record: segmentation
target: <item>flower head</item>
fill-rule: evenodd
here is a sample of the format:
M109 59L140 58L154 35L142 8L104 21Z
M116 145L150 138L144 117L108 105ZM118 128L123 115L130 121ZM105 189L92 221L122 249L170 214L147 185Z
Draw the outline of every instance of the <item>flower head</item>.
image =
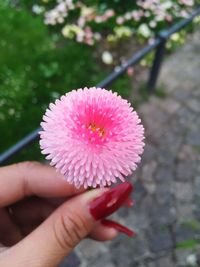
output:
M112 54L108 51L104 51L102 55L102 60L105 64L109 65L113 63L113 58Z
M144 129L137 114L130 106L127 100L122 99L117 93L103 89L94 87L74 90L63 96L53 104L51 103L44 116L41 125L43 129L40 133L40 144L43 154L48 154L46 158L63 174L68 182L74 184L77 188L83 185L86 189L89 186L95 187L98 186L103 187L116 182L118 178L124 182L124 176L130 175L135 169L140 160L140 155L142 154L144 145Z

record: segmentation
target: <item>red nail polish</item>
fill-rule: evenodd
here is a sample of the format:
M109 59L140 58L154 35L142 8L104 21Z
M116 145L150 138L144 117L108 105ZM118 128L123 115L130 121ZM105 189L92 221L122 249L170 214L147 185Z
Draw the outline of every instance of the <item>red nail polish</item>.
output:
M133 237L137 234L135 232L128 228L118 223L111 220L104 219L103 221L102 219L102 223L104 226L113 228L120 232L125 234L129 236L129 237Z
M125 202L132 191L133 187L131 183L127 182L125 182L120 184L115 187L110 189L102 195L94 200L90 203L90 211L93 217L97 220L104 218L110 215L118 209Z

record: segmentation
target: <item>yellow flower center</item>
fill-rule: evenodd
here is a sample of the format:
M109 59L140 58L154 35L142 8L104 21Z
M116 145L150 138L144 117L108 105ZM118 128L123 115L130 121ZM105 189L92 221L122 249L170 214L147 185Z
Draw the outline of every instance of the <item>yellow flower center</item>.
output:
M102 128L97 126L93 123L91 123L88 128L93 132L97 132L96 131L98 132L100 137L103 137L105 134L105 130Z

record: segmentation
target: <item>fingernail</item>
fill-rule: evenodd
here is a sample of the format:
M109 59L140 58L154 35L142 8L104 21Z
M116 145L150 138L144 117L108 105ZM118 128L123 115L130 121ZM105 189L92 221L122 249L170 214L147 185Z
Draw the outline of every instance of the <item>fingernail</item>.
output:
M122 205L123 205L132 191L133 187L131 183L127 182L125 182L120 184L115 187L110 189L95 199L90 203L90 211L93 217L97 220L104 218L110 215L114 212Z
M135 232L128 228L118 223L111 220L103 219L101 222L104 226L116 229L118 231L125 234L130 237L134 237L136 234Z

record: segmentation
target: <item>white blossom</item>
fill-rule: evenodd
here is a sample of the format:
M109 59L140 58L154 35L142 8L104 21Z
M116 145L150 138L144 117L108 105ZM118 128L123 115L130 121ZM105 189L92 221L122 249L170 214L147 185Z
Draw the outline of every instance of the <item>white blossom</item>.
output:
M109 65L113 63L113 58L112 54L108 51L104 51L102 54L102 60L105 64Z

